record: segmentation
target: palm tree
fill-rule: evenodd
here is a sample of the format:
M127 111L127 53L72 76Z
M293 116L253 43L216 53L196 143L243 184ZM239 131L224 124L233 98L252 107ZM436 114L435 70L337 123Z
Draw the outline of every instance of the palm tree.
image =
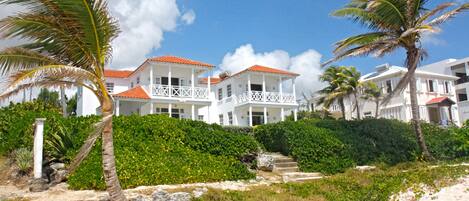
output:
M118 25L109 14L105 0L0 0L0 4L19 4L26 7L24 12L0 20L0 30L5 38L19 37L26 40L28 44L8 48L0 52L0 74L8 76L9 80L7 88L0 96L0 100L28 88L35 87L80 86L91 90L100 101L102 110L102 121L96 125L96 131L89 136L79 154L72 163L70 167L76 167L87 154L98 137L102 133L103 168L105 181L111 200L125 200L116 172L113 143L112 128L113 101L105 86L104 73L104 67L111 57L111 42L118 34Z
M343 67L343 71L338 75L341 76L343 81L340 86L340 90L345 92L345 94L353 96L354 100L354 111L355 109L357 115L357 119L360 120L361 118L359 104L359 94L363 84L360 79L361 75L361 73L354 67Z
M406 52L405 64L408 70L396 87L396 89L392 92L383 100L383 104L387 103L394 94L401 93L409 84L412 113L412 122L418 143L425 159L429 160L433 159L428 150L421 129L416 90L416 82L414 76L415 71L420 61L424 59L426 52L420 43L424 33L430 33L439 31L439 26L461 12L469 9L469 3L463 4L456 7L456 3L443 3L432 9L427 9L428 0L352 0L347 6L334 12L334 16L351 18L354 22L360 23L372 31L371 32L349 37L336 43L334 52L335 58L327 62L323 65L348 57L355 56L366 56L372 54L379 57L389 54L402 47ZM446 11L451 8L452 10Z
M343 76L341 76L344 67L338 66L332 66L327 68L324 73L320 76L320 80L328 83L328 86L318 91L318 93L320 96L317 102L318 105L322 104L324 108L328 108L335 102L339 103L339 107L340 107L343 119L346 119L344 99L347 95L347 91L341 91L342 88L340 88L343 82Z
M379 110L380 102L382 99L383 98L382 89L378 87L376 83L369 81L363 83L363 93L362 98L365 100L371 101L375 103L375 118L378 118L379 116Z

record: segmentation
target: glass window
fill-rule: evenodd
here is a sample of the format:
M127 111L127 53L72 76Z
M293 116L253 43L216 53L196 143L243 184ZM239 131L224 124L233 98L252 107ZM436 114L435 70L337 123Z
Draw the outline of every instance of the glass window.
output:
M449 94L450 92L450 85L449 81L445 81L444 84L444 93Z
M228 112L228 121L229 125L233 125L233 116L232 112Z
M133 88L134 87L134 83L132 81L130 87L131 88Z
M223 114L220 114L219 117L219 121L220 125L224 125L224 123Z
M222 100L223 98L223 90L224 89L220 88L218 90L218 100Z
M106 83L106 88L109 93L113 93L114 91L114 83Z
M392 91L392 81L391 80L387 80L386 83L386 91L387 93L391 93Z
M198 119L199 121L203 121L204 119L204 115L198 115Z
M156 77L154 82L156 83L154 84L161 84L161 77Z
M227 97L231 97L232 93L232 91L231 84L230 84L228 85L227 86Z
M428 85L427 87L429 92L435 92L434 83L434 81L432 80L428 80L427 86Z
M140 84L140 77L137 77L136 81L137 85Z

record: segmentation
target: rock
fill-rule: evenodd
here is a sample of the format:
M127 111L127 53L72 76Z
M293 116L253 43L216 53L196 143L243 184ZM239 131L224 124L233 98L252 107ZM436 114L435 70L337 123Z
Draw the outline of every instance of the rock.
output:
M204 187L205 188L197 188L192 192L194 197L197 198L201 197L202 196L208 191L208 189Z
M161 189L157 189L159 190L154 191L152 195L152 197L153 201L165 201L169 200L169 193Z
M368 171L376 169L376 167L374 166L356 166L355 170L356 169L362 172L364 171Z
M151 199L149 199L141 195L134 195L130 196L126 199L129 201L151 201Z
M32 192L41 192L47 190L48 190L49 186L47 183L47 180L43 179L33 179L30 184L29 190Z
M259 170L268 171L272 171L274 167L274 157L272 155L260 154L259 155L257 158L257 167Z
M50 182L53 184L57 184L60 183L65 179L68 172L65 170L57 170L59 171L55 171L51 174L50 178Z
M176 192L178 193L174 193L170 195L168 201L189 201L191 200L191 196L190 193L184 192Z
M58 170L66 169L65 168L65 164L63 163L52 163L50 166L52 169L57 171Z

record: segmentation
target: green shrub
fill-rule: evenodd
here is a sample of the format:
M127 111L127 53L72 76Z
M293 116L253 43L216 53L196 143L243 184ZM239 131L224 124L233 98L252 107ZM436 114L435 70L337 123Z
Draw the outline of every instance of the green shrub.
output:
M239 158L246 154L252 153L257 151L258 146L253 137L224 131L222 127L215 125L210 125L200 122L170 118L165 115L149 115L147 116L121 116L114 118L113 124L115 153L116 157L117 171L123 188L130 188L143 185L151 185L216 181L246 179L253 178L254 174L250 173L245 165L240 162ZM78 169L75 173L70 176L68 182L73 189L105 189L101 166L100 144L98 143L89 156Z
M244 134L248 135L252 135L253 129L253 127L245 126L223 126L223 129L226 131L231 132Z
M455 139L458 143L456 146L456 151L457 151L461 154L459 155L468 156L469 154L469 120L464 123L464 125L460 128L452 128L451 131Z
M19 169L21 174L27 174L30 170L32 166L33 158L33 153L30 149L26 148L19 148L14 151L15 161L15 162Z
M329 130L316 127L307 121L301 121L295 122L287 121L282 123L264 125L257 127L254 131L256 139L263 144L268 151L277 152L294 157L298 162L299 166L302 171L319 171L325 173L334 173L342 171L354 164L348 153L349 148L334 136L334 134Z

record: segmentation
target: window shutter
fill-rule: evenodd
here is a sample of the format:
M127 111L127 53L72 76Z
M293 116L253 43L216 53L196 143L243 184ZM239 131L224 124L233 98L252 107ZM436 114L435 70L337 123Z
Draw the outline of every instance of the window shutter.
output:
M433 83L434 92L438 92L439 91L438 88L438 80L434 80Z
M159 77L155 77L154 83L155 82L154 84L161 84L161 77L157 76Z
M417 78L416 82L416 86L417 92L420 92L422 89L421 79L419 78Z

